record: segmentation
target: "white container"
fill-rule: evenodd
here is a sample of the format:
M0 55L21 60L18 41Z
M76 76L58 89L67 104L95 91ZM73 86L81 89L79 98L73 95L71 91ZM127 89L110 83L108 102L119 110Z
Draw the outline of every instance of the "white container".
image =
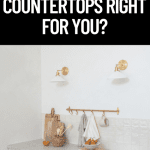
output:
M83 146L90 150L97 148L100 144L100 138L97 143L95 144L97 145L89 145L83 144Z

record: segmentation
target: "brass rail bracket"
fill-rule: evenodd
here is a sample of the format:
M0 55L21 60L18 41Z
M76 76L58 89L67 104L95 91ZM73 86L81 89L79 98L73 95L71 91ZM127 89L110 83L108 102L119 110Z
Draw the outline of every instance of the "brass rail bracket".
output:
M117 115L119 115L119 108L117 108Z

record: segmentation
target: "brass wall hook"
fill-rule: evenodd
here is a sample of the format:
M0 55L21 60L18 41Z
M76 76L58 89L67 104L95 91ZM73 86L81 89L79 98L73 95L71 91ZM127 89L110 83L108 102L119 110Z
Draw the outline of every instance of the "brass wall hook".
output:
M85 113L85 111L83 110L84 115Z
M105 112L103 110L102 118L105 117L106 119L105 115Z
M76 109L76 115L78 115L78 111Z
M70 114L73 115L73 111L71 109Z

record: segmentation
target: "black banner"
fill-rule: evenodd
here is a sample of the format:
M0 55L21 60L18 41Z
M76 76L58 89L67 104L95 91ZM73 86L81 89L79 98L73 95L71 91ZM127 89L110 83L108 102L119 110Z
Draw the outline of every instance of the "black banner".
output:
M150 9L148 8L149 4L149 0L1 0L1 21L0 25L1 33L1 37L0 44L3 45L63 45L86 44L93 45L91 44L100 45L138 45L136 44L143 45L150 44L149 36L150 34L150 20L149 22Z

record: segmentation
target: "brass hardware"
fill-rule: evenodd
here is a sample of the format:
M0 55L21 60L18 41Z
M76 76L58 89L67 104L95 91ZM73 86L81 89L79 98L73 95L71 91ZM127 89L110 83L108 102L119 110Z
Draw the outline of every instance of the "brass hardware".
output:
M59 70L57 70L56 75L56 76L60 76Z
M70 70L66 67L63 67L61 71L63 75L67 75L69 71Z
M76 111L76 115L78 115L78 111Z
M69 108L65 109L68 111L69 111L70 114L70 105Z
M119 108L116 109L118 110L97 110L83 109L71 109L70 107L65 110L69 111L69 114L71 110L72 113L73 114L72 110L73 111L83 111L85 114L85 111L91 111L91 112L95 111L99 112L103 112L104 115L106 111L107 112L117 112L118 115L119 113Z
M60 76L60 75L59 71L62 71L60 72L64 75L67 75L69 71L70 70L66 67L63 67L62 69L63 70L58 70L57 69L56 76Z
M121 60L117 63L119 64L116 64L115 71L124 70L128 67L128 64L126 60Z
M73 114L72 109L70 113L72 116Z
M120 71L118 69L118 65L116 63L115 71Z
M117 108L117 115L119 115L119 108Z
M71 109L70 108L70 107L65 110L69 111L69 112L72 116L73 113Z
M121 70L125 70L128 66L128 64L126 60L120 60L118 63L118 68Z

